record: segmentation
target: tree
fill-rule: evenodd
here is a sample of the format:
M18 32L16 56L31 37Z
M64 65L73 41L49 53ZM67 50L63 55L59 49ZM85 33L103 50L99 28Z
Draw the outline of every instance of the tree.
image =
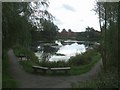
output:
M37 28L39 28L40 31L42 27L41 23L41 20L44 19L52 21L54 18L51 13L48 12L47 9L49 6L49 1L47 0L38 0L37 2L33 2L29 3L29 11L32 13L29 15L29 19L31 23L35 26L37 26Z
M118 16L118 3L116 2L98 2L96 6L96 7L95 11L97 12L99 16L99 20L101 31L101 38L102 36L101 43L101 52L104 68L105 70L111 68L111 66L116 67L118 67L117 63L118 61L118 29L115 27L118 27L117 21L118 19L117 20Z
M77 40L90 41L95 41L99 42L100 40L100 32L96 30L92 27L88 27L90 26L87 27L85 32L81 32L77 34L76 38Z
M43 30L41 31L40 32L43 40L48 41L52 41L56 39L57 38L58 30L59 30L57 26L52 22L49 20L45 20L47 19L43 20L44 21L40 24L43 26Z
M31 3L25 2L3 2L2 5L2 27L3 33L2 31L3 35L2 33L3 48L11 47L16 44L20 44L26 47L28 47L30 44L32 40L31 36L31 32L37 28L33 28L36 27L40 27L39 25L35 24L34 25L34 20L36 23L36 21L41 18L39 17L38 19L35 15L36 10L43 5L47 5L48 7L47 1L41 0L37 1L39 2L35 2L35 7L30 5L32 4ZM40 13L42 18L46 17L44 18L49 18L50 20L50 16L48 12L46 11L48 10L40 10L39 15ZM40 23L39 21L38 23Z

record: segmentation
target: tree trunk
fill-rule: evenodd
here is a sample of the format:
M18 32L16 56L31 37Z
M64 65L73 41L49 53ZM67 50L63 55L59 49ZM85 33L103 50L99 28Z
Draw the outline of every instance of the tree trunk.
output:
M106 59L107 50L106 52L107 46L107 6L106 8L107 3L105 1L105 22L104 35L104 48L103 46L104 50L104 69L106 72L107 62L107 57Z

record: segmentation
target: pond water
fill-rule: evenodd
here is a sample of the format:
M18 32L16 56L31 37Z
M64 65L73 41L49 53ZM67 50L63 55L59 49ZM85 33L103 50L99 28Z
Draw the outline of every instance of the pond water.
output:
M71 56L75 56L76 54L80 54L85 52L86 50L86 48L84 44L80 44L76 41L71 42L65 41L63 42L65 43L63 43L59 41L55 41L54 45L53 43L44 43L43 45L43 43L38 46L38 50L39 51L35 52L35 55L41 60L45 59L43 60L56 61L63 60L67 61Z

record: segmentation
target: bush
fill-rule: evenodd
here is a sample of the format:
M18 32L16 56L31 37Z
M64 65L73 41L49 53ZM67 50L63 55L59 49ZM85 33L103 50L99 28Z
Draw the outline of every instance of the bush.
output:
M86 64L88 63L85 61L87 61L89 57L86 57L82 55L78 55L71 57L69 60L69 64L73 66L74 64L75 66L78 65L76 66Z
M38 64L41 66L50 67L48 68L59 67L65 67L69 66L69 63L64 61L51 61L53 62L42 60L44 61L42 61Z
M25 60L23 61L19 61L23 68L26 72L32 72L32 66L34 65L38 65L39 61L38 59L32 51L26 48L21 46L22 45L16 45L12 47L14 48L13 49L16 56L20 55L21 54L25 54L28 58L30 60L25 61Z
M76 66L80 65L84 65L90 63L92 59L92 57L98 54L96 50L89 50L84 53L74 56L69 59L69 64L73 66L76 65L74 66L78 65Z
M16 56L20 56L18 55L23 54L27 56L28 58L29 59L34 62L37 63L39 62L38 59L32 51L22 46L17 44L18 45L13 46L13 49Z
M29 61L20 61L20 65L21 64L23 69L27 72L32 72L33 71L32 66L37 64L33 63L35 62Z
M108 88L108 90L112 90L109 88L119 88L119 83L120 83L118 75L118 71L116 69L112 69L114 70L111 70L105 73L106 72L101 71L101 72L96 79L90 81L86 81L78 83L79 84L75 84L71 87L78 88Z
M105 88L118 88L119 86L120 81L119 80L118 75L118 71L116 69L112 69L114 70L111 70L105 73L105 72L100 73L100 74L97 81L96 82L97 87L102 88L100 87Z

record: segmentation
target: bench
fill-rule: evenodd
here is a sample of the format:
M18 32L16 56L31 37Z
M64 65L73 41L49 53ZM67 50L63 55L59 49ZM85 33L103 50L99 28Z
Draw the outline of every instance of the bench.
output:
M36 66L32 66L32 67L35 73L36 72L37 72L38 69L43 71L45 74L48 69L47 67Z
M19 58L17 59L23 60L23 57L26 61L28 58L25 54L21 54L17 56Z
M50 70L54 72L54 73L58 71L65 71L65 73L69 73L67 72L72 68L68 67L64 67L56 68L51 68L38 66L32 66L32 67L35 73L36 72L37 72L38 69L43 71L45 74L47 70Z
M61 67L59 68L50 68L50 70L54 72L59 71L65 71L65 73L69 73L67 72L72 68L68 67Z

